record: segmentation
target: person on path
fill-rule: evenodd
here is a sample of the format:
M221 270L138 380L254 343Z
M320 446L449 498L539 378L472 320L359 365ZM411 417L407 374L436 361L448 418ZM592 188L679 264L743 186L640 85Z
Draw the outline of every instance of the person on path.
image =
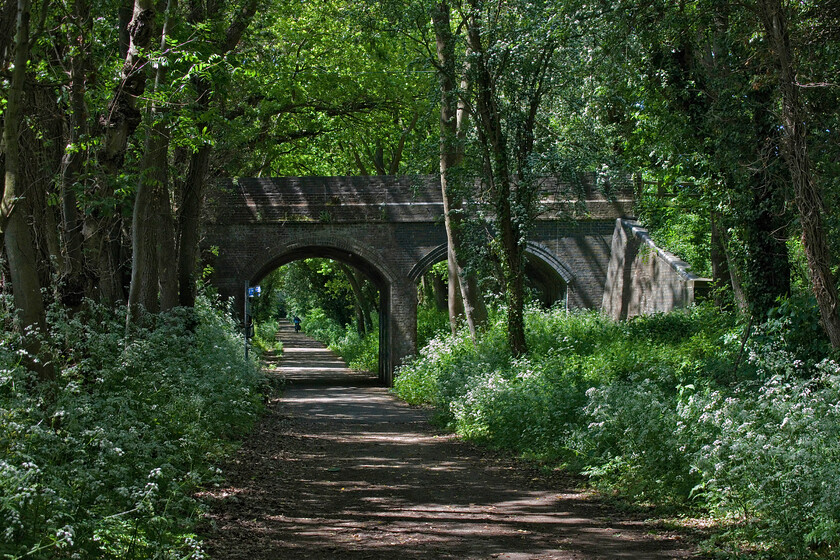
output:
M297 316L295 316L293 320L295 332L300 332L301 328L301 319Z

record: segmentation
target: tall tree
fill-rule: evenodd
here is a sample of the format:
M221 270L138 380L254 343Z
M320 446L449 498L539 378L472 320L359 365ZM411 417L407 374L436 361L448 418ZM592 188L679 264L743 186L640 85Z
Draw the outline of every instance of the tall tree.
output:
M508 316L508 343L513 354L519 356L527 351L524 323L525 285L525 250L529 231L536 217L541 176L547 171L540 164L535 130L545 114L545 99L562 75L562 69L557 66L557 54L571 38L561 23L577 9L570 4L560 9L548 2L511 2L504 5L478 0L469 0L465 6L466 39L469 50L470 87L467 100L474 118L477 135L482 187L486 190L494 216L496 236L492 244L499 258Z
M200 235L200 213L209 172L212 143L208 138L199 138L197 147L193 145L186 176L181 185L176 230L178 253L177 261L178 289L181 306L193 306L195 301L197 252ZM225 56L236 48L255 15L257 8L257 0L247 0L239 10L235 11L234 16L222 37L209 41L207 58ZM212 76L204 72L196 72L190 79L194 92L192 104L200 115L210 114L214 87ZM198 29L219 17L218 6L204 2L192 2L187 16L188 23Z
M466 107L459 94L459 84L462 88L466 83L458 77L468 70L459 66L456 56L456 41L452 31L450 4L444 1L436 4L431 10L435 36L437 56L437 69L441 97L440 108L440 177L444 210L444 221L447 237L447 257L449 278L449 313L451 329L455 333L462 311L474 343L477 338L477 328L487 321L487 314L475 274L468 274L465 268L463 254L465 242L463 232L465 180L469 178L459 166L463 165L466 133L469 121Z
M161 108L154 100L165 80L166 66L158 60L153 66L154 72L153 88L147 102L146 114L149 125L139 172L139 184L136 192L131 227L132 251L132 262L127 321L136 321L143 309L154 313L160 309L159 290L167 303L171 303L169 287L160 282L160 267L167 265L162 258L162 245L170 241L160 227L161 215L171 215L169 209L160 207L165 192L168 207L168 177L167 173L168 137L165 123L161 115ZM165 52L170 20L171 0L169 0L164 15L160 53ZM138 15L141 0L137 0L135 7L135 19ZM144 9L150 10L155 6L151 4Z
M8 260L15 304L23 330L33 327L44 331L46 326L44 305L37 268L36 253L27 219L28 202L24 200L25 192L20 176L19 139L21 132L22 99L29 59L31 6L29 0L18 0L17 5L14 46L14 66L6 102L3 133L5 165L2 202L0 208L0 217L4 244ZM36 338L29 337L27 344L30 353L29 362L36 370L44 381L53 378L53 370L46 364L41 364L35 357L40 349Z
M61 165L59 189L61 198L62 231L64 236L65 266L61 273L64 280L64 300L76 304L89 290L85 280L85 272L83 223L79 216L77 190L85 182L84 175L88 153L85 145L90 133L87 97L87 76L90 64L90 42L92 38L92 27L91 8L89 0L74 0L72 4L72 25L68 25L67 42L70 47L69 78L69 109L64 152Z
M451 244L455 246L450 286L458 287L459 270L466 268L465 251L485 257L491 248L508 307L509 344L514 355L526 352L523 309L526 296L524 279L526 239L538 211L538 196L542 180L562 169L573 172L587 170L592 162L571 156L592 150L558 149L559 144L569 147L574 143L553 135L557 123L580 121L580 91L569 85L592 77L579 74L582 62L590 55L580 38L586 34L590 18L597 16L599 8L581 3L526 2L438 1L429 7L428 3L399 3L382 0L377 4L402 15L393 15L395 25L416 46L417 54L426 58L436 70L441 107L440 162Z
M726 234L731 275L739 273L750 311L759 318L790 290L790 264L786 246L787 234L801 228L801 240L808 263L809 279L819 306L822 323L833 345L838 345L837 285L831 274L832 248L826 234L825 209L817 167L829 168L837 153L836 146L823 140L819 152L820 163L816 166L807 142L836 128L836 97L829 79L812 78L808 84L798 82L798 72L809 76L836 73L836 63L830 53L836 46L837 3L789 3L773 0L750 3L697 1L677 4L629 2L634 8L620 13L633 13L630 35L651 46L647 59L653 62L648 73L652 87L639 89L648 93L636 105L644 108L639 122L654 123L655 135L634 134L646 140L638 145L645 154L654 154L676 174L720 185L712 190L717 231ZM785 210L792 199L798 211L798 223ZM733 275L733 289L739 285Z
M612 112L631 116L617 119L630 124L623 127L625 154L639 167L653 170L661 178L674 183L687 180L697 185L692 195L706 200L705 215L701 217L711 230L714 214L715 271L724 257L733 293L746 311L761 319L777 300L790 294L790 262L787 245L790 220L786 203L786 172L778 153L781 139L775 115L776 91L763 77L767 72L767 56L756 42L748 41L756 28L733 3L699 1L676 4L664 2L645 3L629 2L633 9L611 11L609 20L621 22L604 57L626 70L610 81L610 94L621 100L611 106Z
M836 284L831 272L831 255L827 241L823 219L825 208L808 149L806 120L808 116L799 91L797 60L791 44L788 16L781 0L759 0L758 13L766 36L771 46L778 67L778 81L782 99L781 117L785 132L784 151L791 175L802 231L802 242L806 253L813 291L816 297L824 329L833 347L840 348L840 306Z
M120 54L122 58L122 67L119 80L113 89L106 107L101 110L98 121L101 138L96 156L99 168L96 176L95 197L101 201L114 201L119 178L131 175L125 167L126 155L132 136L142 120L141 110L137 107L138 101L145 92L147 83L147 54L155 32L155 2L151 0L135 0L126 26L127 44L120 43ZM85 228L89 233L88 246L99 262L95 263L99 299L108 302L123 301L124 297L120 255L121 249L122 215L119 207L111 204L101 204L87 213ZM120 10L121 21L129 10Z

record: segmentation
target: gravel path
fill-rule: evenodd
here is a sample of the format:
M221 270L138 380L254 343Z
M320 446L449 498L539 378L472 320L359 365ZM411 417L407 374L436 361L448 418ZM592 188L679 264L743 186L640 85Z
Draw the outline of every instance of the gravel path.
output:
M288 326L281 331L285 356L271 374L284 378L287 384L282 396L271 399L261 421L225 469L228 484L200 495L211 507L202 531L210 557L220 560L305 559L657 559L694 557L677 534L656 535L644 522L623 517L575 490L573 481L559 476L547 476L518 462L440 432L428 424L426 412L397 400L372 377L349 371L333 353Z

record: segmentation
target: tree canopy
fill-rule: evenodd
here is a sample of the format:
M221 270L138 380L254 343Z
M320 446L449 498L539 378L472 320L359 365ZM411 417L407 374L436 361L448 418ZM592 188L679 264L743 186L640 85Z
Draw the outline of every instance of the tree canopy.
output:
M441 173L449 207L453 294L452 320L463 310L480 325L481 281L492 276L505 295L512 351L525 353L522 327L524 246L538 206L535 194L542 177L595 172L609 183L639 172L653 191L675 193L672 202L643 194L639 212L714 274L722 295L759 320L793 290L810 289L821 312L821 322L835 346L840 346L837 312L838 167L837 118L838 2L646 2L508 1L455 0L440 2L246 0L97 2L74 0L55 2L3 0L0 11L0 69L2 73L4 266L24 325L40 324L46 300L77 308L84 298L132 305L131 323L148 313L194 302L204 185L220 176Z

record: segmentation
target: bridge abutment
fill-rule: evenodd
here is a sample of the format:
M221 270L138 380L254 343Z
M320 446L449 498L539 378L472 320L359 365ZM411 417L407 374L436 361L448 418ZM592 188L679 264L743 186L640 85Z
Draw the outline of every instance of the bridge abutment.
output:
M392 285L392 300L390 334L390 351L393 356L384 382L389 386L393 384L394 369L403 363L405 359L416 354L417 348L417 286L406 277L401 281Z

